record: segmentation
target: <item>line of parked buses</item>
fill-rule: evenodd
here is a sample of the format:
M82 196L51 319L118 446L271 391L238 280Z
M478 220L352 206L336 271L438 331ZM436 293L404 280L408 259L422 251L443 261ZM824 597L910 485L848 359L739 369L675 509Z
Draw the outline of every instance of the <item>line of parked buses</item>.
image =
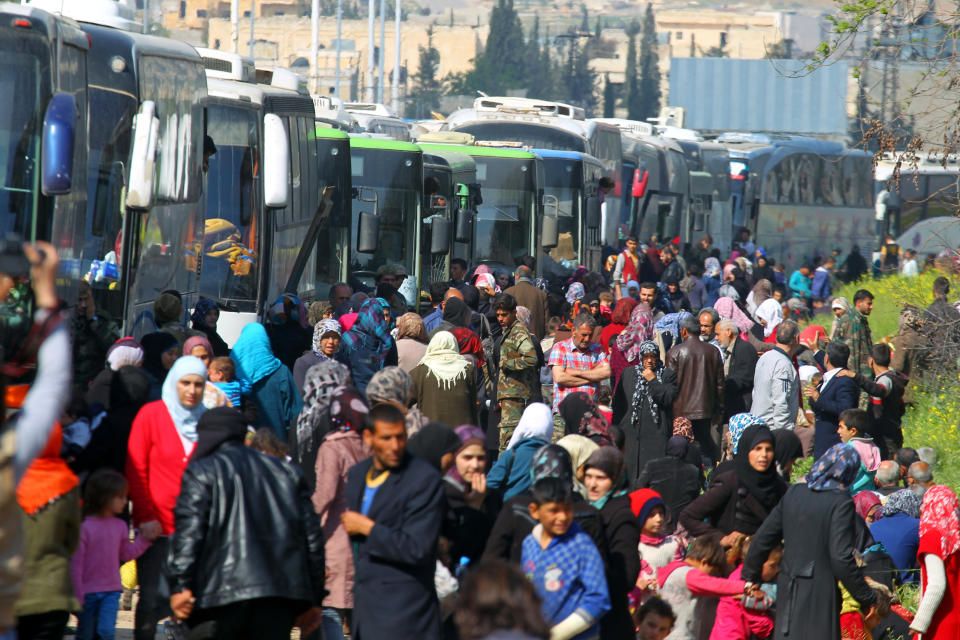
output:
M135 32L113 2L75 3L71 17L48 11L36 0L30 5L0 4L0 90L9 103L0 112L0 233L52 241L62 259L59 283L65 300L73 300L82 280L91 285L98 306L122 323L125 336L153 331L152 301L165 289L178 290L188 310L199 296L216 299L222 308L219 330L229 344L282 293L323 300L336 281L370 288L380 265L402 264L408 272L400 291L415 309L433 281L446 280L451 258L513 269L519 256L535 255L539 274L559 276L580 264L599 269L606 247L618 250L627 235L695 242L707 232L724 251L745 228L756 243L789 268L837 244L872 249L880 233L894 233L943 216L927 199L918 215L903 194L875 182L871 155L835 143L800 136L728 132L709 140L692 130L617 119L586 119L581 109L561 103L520 98L481 97L442 120L403 122L381 105L343 104L333 98L309 95L299 77L286 69L257 67L249 58Z

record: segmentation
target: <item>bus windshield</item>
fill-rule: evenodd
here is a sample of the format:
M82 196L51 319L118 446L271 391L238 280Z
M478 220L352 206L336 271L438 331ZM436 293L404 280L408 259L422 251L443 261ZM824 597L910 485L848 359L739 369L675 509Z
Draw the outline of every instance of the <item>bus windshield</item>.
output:
M255 312L257 300L258 245L259 175L258 113L255 109L212 104L207 109L207 133L217 150L208 160L203 265L199 289L201 295L224 302L243 312Z
M558 223L559 238L557 247L550 251L551 257L558 262L566 260L579 264L578 249L580 245L580 218L584 186L582 163L572 159L544 158L545 194L555 196L559 202Z
M0 48L5 62L0 67L0 92L9 97L0 103L0 173L2 180L0 187L0 211L3 215L0 230L4 234L15 231L25 237L32 237L36 222L33 218L39 193L37 163L39 156L40 127L43 120L42 106L50 92L50 60L42 40L38 37L19 34L1 39Z
M476 264L489 262L512 268L518 258L530 252L530 231L536 200L534 181L535 166L533 160L511 158L475 157L477 180L482 185L483 203L478 207L476 219L474 260Z
M370 198L365 189L358 189L355 195L351 225L350 275L366 287L373 287L377 268L389 264L402 264L411 277L415 272L416 249L415 244L416 223L419 219L420 195L422 188L422 161L419 154L385 149L351 148L351 172L353 188L368 187L376 192L376 205L379 218L379 236L375 253L360 253L357 249L359 213L373 213L374 203L362 200ZM416 306L417 298L415 278L409 277L404 282L402 293L410 306Z

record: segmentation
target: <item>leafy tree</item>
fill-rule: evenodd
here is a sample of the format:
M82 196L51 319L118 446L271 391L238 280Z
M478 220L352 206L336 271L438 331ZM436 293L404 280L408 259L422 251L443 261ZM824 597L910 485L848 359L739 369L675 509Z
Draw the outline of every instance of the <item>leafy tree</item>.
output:
M590 56L586 48L580 45L579 38L574 35L570 40L566 65L564 69L565 91L565 100L571 104L584 108L587 113L591 114L597 105L597 101L595 93L595 79L589 65Z
M611 84L609 74L605 74L605 80L603 96L604 96L603 111L603 118L613 118L615 115L615 108L618 98L616 85Z
M628 45L626 57L625 82L625 91L624 100L628 119L637 120L642 119L643 104L641 99L637 61L637 37L641 30L641 25L634 19L625 29L628 39Z
M553 62L550 56L549 46L541 46L539 15L536 16L527 38L525 58L526 62L528 96L539 99L552 99L556 97L556 75Z
M512 0L498 0L491 13L489 33L483 54L474 60L474 68L465 77L465 84L472 92L479 89L491 95L502 94L508 89L524 86L527 80L524 39L522 26Z
M772 59L789 59L793 57L795 42L791 39L783 39L771 45L766 51L765 58Z
M430 24L427 30L428 41L426 47L420 46L418 70L413 77L414 84L407 101L407 118L420 118L427 117L431 111L439 110L439 99L442 93L442 86L437 76L440 59L439 51L433 46L434 24Z
M648 3L646 9L642 30L639 61L639 91L641 103L639 114L641 121L659 115L661 95L660 86L660 74L658 65L657 40L654 15L652 5Z

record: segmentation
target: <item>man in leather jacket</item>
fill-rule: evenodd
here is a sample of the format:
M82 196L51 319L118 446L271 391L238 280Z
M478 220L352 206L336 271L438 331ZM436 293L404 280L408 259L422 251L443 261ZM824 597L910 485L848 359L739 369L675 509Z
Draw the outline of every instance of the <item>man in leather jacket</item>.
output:
M313 509L310 492L300 471L281 459L273 458L244 446L245 420L241 412L227 407L208 410L197 423L198 439L194 454L182 477L181 490L174 512L175 530L171 539L169 561L171 608L175 617L186 622L190 639L249 637L267 640L288 640L293 626L299 626L304 635L319 625L324 588L324 545L320 522Z
M719 433L717 428L722 420L724 403L724 379L723 366L719 350L714 345L700 341L700 326L697 317L688 316L681 321L680 333L682 341L667 352L665 365L677 373L679 391L673 405L674 416L682 416L691 420L695 438L704 457L715 463L719 457Z

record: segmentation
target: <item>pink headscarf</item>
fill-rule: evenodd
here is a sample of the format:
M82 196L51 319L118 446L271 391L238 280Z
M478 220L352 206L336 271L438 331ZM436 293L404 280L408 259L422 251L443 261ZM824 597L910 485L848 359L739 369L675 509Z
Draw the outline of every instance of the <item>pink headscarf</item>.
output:
M214 351L210 342L205 336L191 336L184 342L182 351L183 355L192 355L192 350L197 346L202 346L207 350L208 356L212 359L214 356Z
M726 264L723 269L723 277L722 281L725 283L732 282L734 279L733 273L732 273L734 269L738 268L738 265L734 262Z
M741 333L745 333L753 327L754 323L736 304L732 298L720 297L713 306L722 319L728 319L733 320Z

